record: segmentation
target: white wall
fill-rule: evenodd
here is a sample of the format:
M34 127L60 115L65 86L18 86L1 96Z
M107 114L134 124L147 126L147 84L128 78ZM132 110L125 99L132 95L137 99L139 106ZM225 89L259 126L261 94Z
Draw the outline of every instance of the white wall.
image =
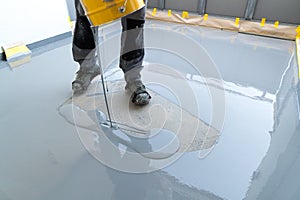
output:
M70 25L68 21L68 12L65 0L0 0L0 46L18 41L22 41L26 44L30 44L47 38L61 34L67 32L71 30Z

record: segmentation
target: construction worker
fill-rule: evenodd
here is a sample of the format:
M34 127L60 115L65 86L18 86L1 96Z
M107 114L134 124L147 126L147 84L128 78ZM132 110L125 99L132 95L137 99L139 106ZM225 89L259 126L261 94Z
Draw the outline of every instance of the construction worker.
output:
M144 36L143 29L145 21L145 7L142 8L126 16L121 19L122 28L121 43L121 51L119 65L123 72L126 83L125 89L129 90L132 93L131 98L132 103L139 105L144 105L148 104L151 98L150 94L147 91L141 79L141 72L143 65L142 66L145 51L144 48ZM90 23L86 16L79 0L75 0L76 14L76 22L73 40L72 53L73 51L73 59L79 63L80 67L76 74L76 78L72 83L72 87L74 94L82 94L88 87L93 79L100 74L100 68L96 56L96 47L94 39L94 33Z

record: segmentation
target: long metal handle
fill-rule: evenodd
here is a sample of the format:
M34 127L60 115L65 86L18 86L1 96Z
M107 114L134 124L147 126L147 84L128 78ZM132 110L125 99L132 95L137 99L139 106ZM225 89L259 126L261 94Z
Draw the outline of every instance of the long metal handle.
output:
M106 107L108 115L108 119L110 124L110 127L113 127L112 120L111 121L111 116L108 103L106 89L104 77L104 73L103 66L104 62L101 60L104 59L102 51L101 52L100 47L98 39L98 27L92 27L93 29L94 35L95 47L97 52L97 56L100 67L101 79L103 91L104 96L105 100ZM103 28L100 29L103 31Z

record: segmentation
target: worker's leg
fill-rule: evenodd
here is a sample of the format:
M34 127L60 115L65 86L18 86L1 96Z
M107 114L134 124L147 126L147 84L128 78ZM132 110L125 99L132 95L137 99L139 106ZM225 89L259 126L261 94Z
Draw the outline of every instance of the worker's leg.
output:
M151 97L148 93L141 79L141 71L144 65L142 65L145 52L144 51L144 34L145 12L145 7L127 16L122 18L122 26L121 47L120 64L120 68L123 70L126 83L127 83L126 88L132 92L132 102L136 104L141 105L148 104Z
M75 0L76 12L76 21L73 39L73 47L72 45L73 59L80 64L80 68L78 72L75 79L72 84L72 86L74 93L81 93L85 91L89 85L92 79L100 73L100 69L97 63L96 55L96 51L94 39L94 32L92 31L90 23L85 15L81 5L80 4L79 0Z

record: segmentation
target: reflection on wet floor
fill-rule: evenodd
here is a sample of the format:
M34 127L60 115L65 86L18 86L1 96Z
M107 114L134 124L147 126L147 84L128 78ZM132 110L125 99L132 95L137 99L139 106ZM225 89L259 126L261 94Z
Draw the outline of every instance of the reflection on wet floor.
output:
M123 78L117 76L116 70L121 70L116 67L111 72L115 79L109 74L105 74L111 81L106 83L108 90L107 98L112 120L117 129L128 135L126 137L118 135L114 132L110 133L110 129L105 129L97 127L97 120L90 120L95 117L89 115L90 112L97 112L106 113L106 108L101 83L94 81L85 94L79 96L75 96L70 100L66 102L58 109L61 115L74 125L84 128L103 135L115 135L119 143L126 144L127 148L132 148L139 153L151 159L156 159L154 163L159 164L156 166L151 166L151 169L144 169L138 170L136 167L134 172L139 172L157 170L178 159L184 152L202 150L212 148L218 140L220 131L211 126L198 118L199 114L193 105L197 105L197 101L189 84L185 77L172 70L167 71L167 67L149 64L145 64L143 71L144 80L151 80L155 85L154 89L151 87L152 83L146 84L153 98L149 105L144 107L138 107L131 104L129 99L130 95L124 90L125 86L125 82L119 80ZM92 154L102 161L103 154L96 156L96 150L91 147L94 133L82 135L78 127L79 134L83 142L89 150L93 151ZM109 166L122 171L133 171L130 169L122 169L120 161L117 166ZM166 87L164 91L169 91L169 93L163 93L156 89ZM161 165L157 159L163 158L167 159L170 161L163 160ZM105 118L106 126L110 124L106 120L108 116L104 114ZM151 148L146 150L150 144ZM191 97L186 101L187 96ZM103 151L101 147L99 151Z
M296 199L300 196L299 122L296 61L293 42L196 27L152 21L148 21L145 32L147 50L143 77L148 87L157 97L145 115L145 124L134 123L134 127L140 130L149 130L149 123L158 127L162 126L174 133L181 129L179 143L183 144L185 139L189 140L191 131L197 132L192 126L196 123L202 125L200 137L194 139L190 151L181 151L176 160L162 159L142 159L143 156L130 157L132 162L128 162L128 152L133 152L126 143L114 145L118 147L109 152L103 147L114 139L101 143L105 138L98 134L97 118L85 111L101 111L101 92L98 79L94 80L92 85L84 96L68 100L72 96L71 85L77 67L71 58L70 39L57 43L57 48L49 50L35 56L30 63L11 70L2 63L0 69L1 97L0 118L0 199L47 199L210 199L262 199ZM117 56L113 56L118 52L119 28L117 23L104 30L108 39L103 46L106 57L106 78L107 82L122 81L122 73L117 68ZM122 161L125 168L135 170L151 168L152 173L133 174L120 172L106 166L107 161L118 167ZM113 108L122 105L118 91L123 91L122 86L118 87L108 84ZM70 123L74 113L74 105L80 108L92 118L81 118L77 127ZM116 109L112 111L117 121L128 119ZM132 128L132 122L139 121L134 119L121 122ZM118 134L118 137L130 142L130 137ZM204 134L210 126L214 128L212 134ZM97 155L104 155L102 162L97 161ZM164 166L161 170L155 171L158 166ZM177 113L181 113L181 119L176 117ZM175 123L178 118L181 125Z

